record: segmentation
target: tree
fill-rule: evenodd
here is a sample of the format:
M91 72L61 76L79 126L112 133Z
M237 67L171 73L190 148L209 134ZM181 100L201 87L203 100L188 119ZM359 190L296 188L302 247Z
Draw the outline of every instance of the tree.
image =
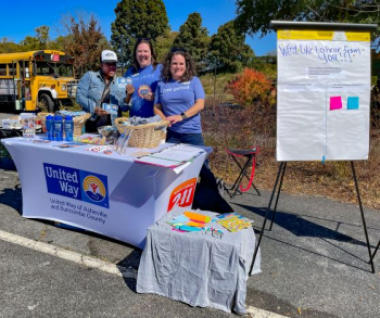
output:
M50 48L50 38L49 34L50 28L49 26L41 26L35 29L35 36L27 36L20 42L21 48L22 46L22 51L27 51L42 50Z
M37 40L38 38L39 45L39 49L42 50L48 48L50 39L49 33L50 29L50 27L46 26L41 26L35 29L36 35Z
M378 24L378 16L380 12L380 8L379 1L371 0L306 0L302 1L290 0L236 0L237 10L238 15L235 21L237 27L243 32L248 32L248 34L253 35L259 32L263 36L267 34L270 30L270 20L276 20L301 21L336 22L371 23Z
M174 47L183 48L187 50L194 60L198 65L203 62L206 56L208 50L208 46L210 42L207 29L204 27L202 27L202 19L199 13L194 12L188 16L188 18L184 24L180 28L179 33L175 40L173 44Z
M254 51L245 43L245 35L241 32L237 31L232 20L231 21L219 27L217 34L212 36L209 51L208 61L210 65L217 65L217 68L230 72L236 72L241 70L243 66L247 66L251 65L254 57Z
M68 44L69 43L73 41L73 38L70 34L65 36L61 35L59 36L55 39L50 42L50 48L53 49L61 51L65 51L65 48Z
M0 41L0 53L11 53L18 52L22 51L21 46L18 44L5 37L3 37Z
M39 50L40 48L40 43L37 37L30 36L26 36L20 43L21 47L22 47L22 51L32 51Z
M80 14L78 23L73 16L66 17L64 23L65 27L69 33L63 41L63 46L66 53L74 58L74 66L76 75L91 69L96 69L99 65L99 58L101 51L110 47L108 42L104 36L98 23L98 22L92 14L87 22L82 14L81 16Z
M173 46L173 43L177 36L178 36L178 32L173 32L168 29L163 36L158 36L156 39L155 44L154 46L157 57L158 62L163 62L166 55L170 50Z
M123 46L124 61L131 61L133 48L138 38L148 38L154 41L160 36L163 36L168 28L168 19L165 6L162 0L121 0L115 9L116 19L111 25L112 35L111 37L114 50L121 54L121 47Z

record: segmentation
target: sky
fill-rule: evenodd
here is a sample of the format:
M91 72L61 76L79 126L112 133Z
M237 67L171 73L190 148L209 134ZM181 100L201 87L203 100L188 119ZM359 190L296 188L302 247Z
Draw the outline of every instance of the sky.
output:
M111 24L116 18L114 11L119 0L66 0L62 1L40 0L36 1L24 0L15 0L11 1L2 1L1 11L7 14L2 14L0 32L0 38L7 38L16 42L23 40L28 35L35 36L35 28L44 25L50 26L50 35L53 39L57 36L62 34L62 18L66 15L74 15L77 13L93 13L99 22L102 30L106 37L110 40L111 34ZM169 21L172 31L178 31L180 26L186 21L190 13L197 12L201 14L203 21L203 26L207 28L210 36L215 34L219 26L235 18L236 14L236 6L233 0L164 0ZM263 55L271 51L275 50L276 40L275 34L272 33L262 39L258 36L252 38L247 36L246 43L250 45L257 55Z

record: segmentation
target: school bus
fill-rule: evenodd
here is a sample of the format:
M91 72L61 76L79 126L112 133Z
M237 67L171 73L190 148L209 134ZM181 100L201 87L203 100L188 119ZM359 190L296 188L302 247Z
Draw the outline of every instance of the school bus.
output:
M42 50L38 51L34 51L14 53L0 54L0 110L3 103L14 103L15 110L32 111L37 111L42 110L52 112L56 110L61 103L64 105L70 104L75 97L77 83L75 80L73 70L73 59L63 52L52 50Z

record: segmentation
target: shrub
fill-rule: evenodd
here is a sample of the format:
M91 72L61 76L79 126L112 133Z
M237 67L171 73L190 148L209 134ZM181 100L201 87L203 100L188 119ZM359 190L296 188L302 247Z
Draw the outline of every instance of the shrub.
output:
M272 94L273 87L270 80L262 73L253 69L245 68L242 73L227 83L226 90L230 92L233 96L236 102L243 106L252 106L255 102L268 103L272 106L275 102L275 94Z

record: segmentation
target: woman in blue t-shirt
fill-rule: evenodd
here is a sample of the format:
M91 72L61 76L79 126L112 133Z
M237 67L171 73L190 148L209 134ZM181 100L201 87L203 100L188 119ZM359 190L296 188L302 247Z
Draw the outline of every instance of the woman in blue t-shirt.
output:
M187 52L181 51L169 52L164 64L162 74L162 80L158 82L155 94L154 113L169 121L171 126L168 129L166 141L170 143L184 143L203 146L204 144L201 125L200 112L204 109L205 97L205 93L199 78L195 76L196 72L194 63L191 57ZM201 183L212 189L217 189L215 177L211 171L207 160L202 168L200 173L201 179Z
M168 54L162 72L162 79L157 85L155 95L154 112L170 122L170 128L168 129L167 142L176 142L203 145L203 141L200 116L200 112L204 109L205 95L203 87L198 77L195 76L195 66L193 61L188 53L183 51L176 51Z
M134 48L134 51L132 65L126 72L124 76L125 77L130 79L132 83L127 85L126 90L127 95L125 99L126 104L131 102L130 113L130 117L137 116L146 118L154 116L153 107L154 97L154 93L157 83L160 78L162 69L162 64L158 64L156 60L156 56L151 41L148 39L138 39Z

